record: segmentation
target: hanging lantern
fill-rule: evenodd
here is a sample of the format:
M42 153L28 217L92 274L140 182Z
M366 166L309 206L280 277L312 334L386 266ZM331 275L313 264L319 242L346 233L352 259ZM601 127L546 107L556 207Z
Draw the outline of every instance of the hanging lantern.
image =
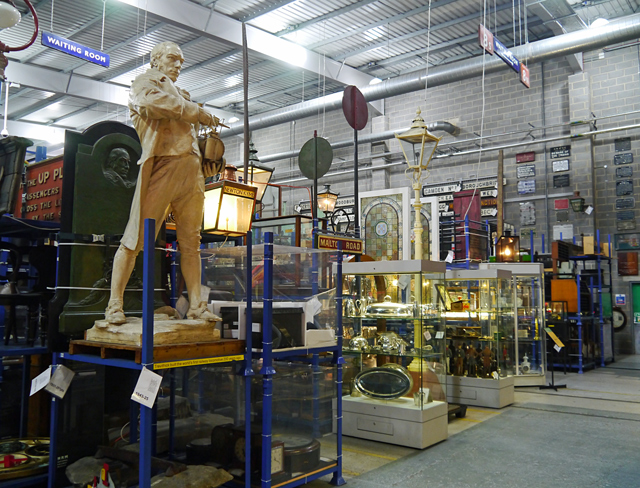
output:
M511 232L506 229L504 235L500 237L496 245L496 262L519 262L519 242L520 238L517 236L511 236Z
M574 212L583 212L584 210L585 199L581 197L580 196L580 192L578 191L574 191L574 195L573 198L569 199L570 205Z
M261 202L269 182L270 182L274 169L261 164L257 156L257 150L252 142L249 143L249 159L247 183L258 188L256 201Z
M337 200L339 194L330 190L330 185L325 185L325 189L317 194L317 200L318 208L326 214L330 214L334 211Z
M24 0L33 17L34 25L34 31L30 40L24 45L17 47L11 47L0 41L0 80L5 80L5 69L8 63L8 59L4 53L15 52L26 49L34 43L37 37L39 30L38 17L35 9L29 0ZM0 29L9 28L17 25L20 21L21 17L20 13L11 0L0 0Z
M228 177L210 185L205 189L205 201L203 231L208 233L225 235L235 237L245 235L251 228L252 221L258 188L235 181L235 167L228 165L225 169L225 177Z

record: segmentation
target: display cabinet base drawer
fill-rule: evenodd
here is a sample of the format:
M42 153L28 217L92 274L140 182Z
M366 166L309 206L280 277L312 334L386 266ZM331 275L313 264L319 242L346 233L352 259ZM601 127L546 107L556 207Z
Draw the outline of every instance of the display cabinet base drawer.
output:
M392 423L370 418L362 417L361 416L357 418L357 430L378 433L388 435L393 435L394 431Z
M424 422L415 422L403 420L399 418L391 418L379 417L352 412L343 412L343 434L364 439L422 449L447 439L448 433L448 416L445 409L445 414Z
M510 405L514 402L514 377L503 377L505 378L493 379L452 376L447 376L447 399L449 403L455 403L493 408L501 408Z

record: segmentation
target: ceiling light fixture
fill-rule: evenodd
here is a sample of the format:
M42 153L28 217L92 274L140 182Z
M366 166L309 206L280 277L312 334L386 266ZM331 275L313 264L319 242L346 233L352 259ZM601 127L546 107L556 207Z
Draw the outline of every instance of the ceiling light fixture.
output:
M8 58L3 53L19 51L26 49L34 43L37 37L39 27L37 14L29 0L24 0L32 14L34 21L34 32L29 42L25 45L13 48L1 42L0 43L0 79L5 80L5 75L4 71L8 63ZM20 14L11 0L0 0L0 27L5 28L15 26L20 20Z

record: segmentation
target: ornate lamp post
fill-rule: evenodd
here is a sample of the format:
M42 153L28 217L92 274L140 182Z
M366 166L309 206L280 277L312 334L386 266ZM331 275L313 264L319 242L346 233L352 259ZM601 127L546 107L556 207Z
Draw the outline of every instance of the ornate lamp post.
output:
M400 142L401 148L410 171L411 175L412 186L415 194L413 206L415 213L414 229L415 243L415 252L414 259L422 259L423 249L422 235L423 229L421 222L421 210L422 204L420 200L421 181L426 170L441 139L433 135L429 132L425 123L421 115L421 110L417 109L416 115L409 130L401 134L394 135Z
M33 16L34 22L34 32L29 42L25 45L13 48L1 42L0 43L0 77L3 81L5 79L5 75L4 71L8 63L8 59L4 53L24 50L31 46L37 38L39 26L37 14L34 8L31 4L29 0L24 0ZM6 28L15 26L19 22L21 17L19 12L11 0L0 0L0 28Z
M330 214L334 211L337 200L339 194L330 190L330 185L325 185L325 189L317 194L317 202L318 208L322 210L326 214Z

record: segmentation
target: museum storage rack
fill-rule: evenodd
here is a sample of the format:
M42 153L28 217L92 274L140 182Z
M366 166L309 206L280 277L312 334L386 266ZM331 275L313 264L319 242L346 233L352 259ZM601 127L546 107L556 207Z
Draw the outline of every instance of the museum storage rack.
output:
M556 325L557 329L556 333L568 349L566 363L555 365L559 367L567 367L581 373L586 369L605 365L615 360L612 315L611 258L600 254L584 255L570 256L569 261L573 264L575 280L566 281L562 279L552 281L552 294L553 302L566 302L568 311L565 325Z
M445 304L447 355L448 362L447 399L453 403L499 408L512 404L514 400L515 340L513 287L511 271L499 269L479 269L475 270L447 270L446 277Z
M55 270L56 247L52 244L59 227L59 222L37 221L17 218L7 214L0 217L0 249L2 256L0 275L6 290L16 292L7 294L3 292L1 301L3 316L0 328L0 422L0 437L7 441L7 436L21 439L28 438L28 431L32 429L28 422L30 405L38 404L40 396L46 392L29 397L33 355L45 358L48 353L46 342L46 311L41 308L45 306L50 294L45 288L55 283L55 273L50 273L51 269ZM13 473L0 459L0 485L8 488L34 485L46 481L46 463L33 463L24 469L19 468L20 473ZM20 314L15 313L15 306L28 306L24 331L16 326ZM7 452L2 445L2 455ZM8 397L15 394L14 400ZM47 444L49 439L43 438Z
M514 295L514 325L515 329L513 334L514 348L514 362L517 366L514 371L514 386L532 386L545 384L546 360L546 345L544 295L544 268L542 263L486 263L481 265L481 269L503 269L512 272Z
M350 436L423 449L447 438L448 409L446 395L444 326L441 314L442 304L438 289L444 287L445 263L414 260L345 263L343 267L344 277L343 327L345 332L344 354L348 364L349 378L343 389L343 433Z
M332 287L336 280L331 272L334 266L339 280L341 275L341 254L273 245L271 232L265 235L265 246L251 246L251 233L247 234L248 246L203 251L204 277L211 284L220 287L219 293L228 298L229 309L237 309L236 326L241 327L242 317L251 317L249 330L255 331L221 343L234 345L230 352L204 357L196 352L187 357L158 360L154 355L153 338L153 265L152 250L153 221L145 221L143 333L141 361L64 353L53 355L54 365L71 361L132 370L151 369L166 373L161 385L168 390L168 420L157 416L158 399L152 409L131 402L129 417L132 421L129 442L135 441L139 423L139 461L138 484L144 488L151 487L151 461L157 446L168 449L169 459L184 456L194 464L202 464L216 454L216 461L235 476L232 482L247 487L258 484L264 488L296 486L332 473L334 485L342 485L341 418L337 434L330 432L331 404L337 401L339 414L342 367L341 344L341 316L335 312L335 301L341 304L341 298ZM57 462L58 430L62 400L52 398L51 439L52 462L49 469L49 487L54 488ZM178 417L180 411L197 412L199 429L176 435L184 419ZM274 348L274 331L279 331L282 346L289 345L283 339L295 335L305 342L292 347ZM165 444L159 440L162 421L169 425ZM278 305L286 294L287 306ZM178 391L187 398L175 398ZM242 352L233 352L239 343ZM302 277L295 274L302 269Z

